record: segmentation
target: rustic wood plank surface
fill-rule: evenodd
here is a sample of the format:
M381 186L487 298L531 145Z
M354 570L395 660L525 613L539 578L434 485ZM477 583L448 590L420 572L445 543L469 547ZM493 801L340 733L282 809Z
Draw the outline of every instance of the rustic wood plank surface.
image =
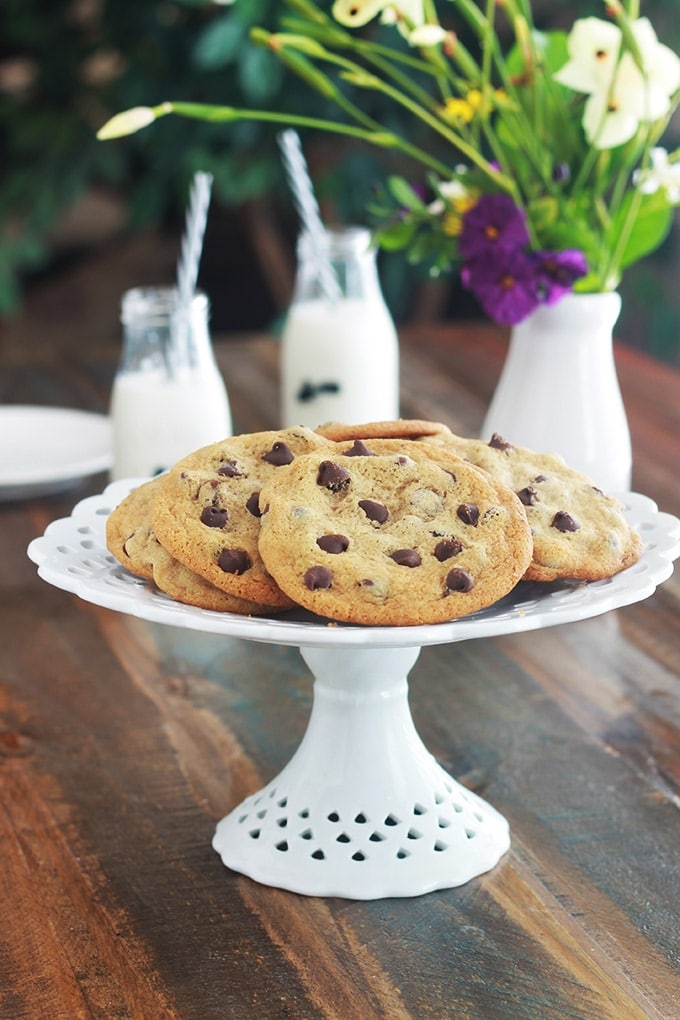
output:
M680 1010L680 585L676 573L648 601L589 620L541 631L423 649L410 680L412 712L423 741L450 773L493 803L510 821L513 845L496 869L462 887L414 898L367 901L307 898L260 885L225 868L210 846L216 820L283 768L303 736L311 705L311 679L296 650L174 630L94 607L40 581L24 550L31 539L106 480L97 477L57 497L1 504L0 619L0 1020L222 1020L226 1018L542 1020L678 1020ZM477 327L421 326L402 335L403 414L442 419L457 431L475 434L499 372L507 340L501 331ZM634 487L680 515L680 380L677 372L622 349L617 359L635 445ZM0 399L105 410L117 351L115 344L78 345L65 343L8 350L0 378ZM238 431L274 427L277 420L277 345L268 337L242 337L217 344Z

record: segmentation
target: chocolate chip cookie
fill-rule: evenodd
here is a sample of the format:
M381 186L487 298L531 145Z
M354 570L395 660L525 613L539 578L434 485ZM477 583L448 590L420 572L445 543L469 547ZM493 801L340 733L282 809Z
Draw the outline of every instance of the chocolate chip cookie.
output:
M525 575L527 580L550 581L559 578L598 580L611 576L636 562L642 551L642 540L624 519L622 503L603 493L586 475L572 468L557 454L536 452L513 444L495 433L488 442L441 433L425 441L453 452L486 471L516 493L524 506L533 537L532 562Z
M283 479L298 456L333 445L306 427L241 435L202 448L180 461L162 478L153 509L153 529L160 543L174 558L221 590L261 604L282 607L291 606L291 599L282 592L266 568L258 549L260 525L259 495L261 488L275 477Z
M427 436L434 436L440 433L449 433L450 429L443 423L426 420L414 419L398 419L390 421L379 421L353 425L333 421L324 423L315 429L317 433L332 441L342 441L358 439L404 439L417 440Z
M108 549L125 568L136 575L153 580L153 565L150 553L154 541L151 532L151 510L159 482L157 477L132 490L109 515L106 521L106 541Z
M158 589L177 601L205 609L249 615L261 615L272 611L273 607L234 596L220 590L173 558L159 543L152 528L152 507L160 486L160 476L144 483L130 492L110 514L106 523L107 548L124 567L136 575L152 581Z
M451 620L490 605L511 590L524 573L531 559L531 536L520 499L489 476L449 452L414 442L359 442L351 445L349 455L339 449L320 449L297 458L284 475L272 477L260 493L261 524L259 548L266 567L291 600L320 615L334 620L364 624L405 626Z

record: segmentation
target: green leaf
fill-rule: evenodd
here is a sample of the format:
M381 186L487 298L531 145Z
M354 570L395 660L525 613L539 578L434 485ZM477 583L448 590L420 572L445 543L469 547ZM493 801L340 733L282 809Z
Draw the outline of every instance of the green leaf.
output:
M239 57L238 68L238 83L252 105L263 105L272 99L280 85L283 73L281 65L278 61L271 59L271 54L267 51L251 47L245 47Z
M660 190L650 195L643 195L642 200L620 262L620 269L625 268L656 249L669 233L672 224L673 212L665 191ZM635 194L629 192L623 202L613 223L613 236L618 236L628 214Z
M227 66L237 58L246 38L246 27L229 12L222 17L211 22L199 38L194 48L193 55L196 66L203 70L214 70Z
M416 234L408 250L408 259L411 264L417 264L432 257L432 253L431 235L426 232L421 232L420 234Z
M378 228L375 233L376 242L385 250L394 251L402 249L410 244L417 228L415 224L402 222L391 224L390 226Z
M557 200L549 196L545 196L529 203L528 210L531 221L535 229L540 232L548 229L557 222L560 212L559 204Z
M548 73L553 73L559 69L566 63L568 58L567 41L567 34L562 31L554 31L546 32L534 31L531 35L533 47L544 63ZM506 69L512 77L520 77L526 72L526 66L523 51L519 45L515 44L507 55L506 62Z
M387 185L390 193L399 205L414 211L424 212L428 209L426 206L414 191L410 184L404 178L394 175L388 178Z

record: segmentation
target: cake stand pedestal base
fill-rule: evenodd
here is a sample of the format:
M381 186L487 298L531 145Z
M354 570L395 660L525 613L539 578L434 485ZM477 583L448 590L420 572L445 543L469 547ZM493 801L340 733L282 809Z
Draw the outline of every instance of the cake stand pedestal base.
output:
M457 886L492 868L509 847L508 823L494 808L453 780L426 749L415 729L409 708L407 677L421 648L303 647L299 650L315 677L313 707L303 740L285 769L263 789L246 799L219 823L212 843L225 865L260 882L303 894L364 899L413 896L437 889Z

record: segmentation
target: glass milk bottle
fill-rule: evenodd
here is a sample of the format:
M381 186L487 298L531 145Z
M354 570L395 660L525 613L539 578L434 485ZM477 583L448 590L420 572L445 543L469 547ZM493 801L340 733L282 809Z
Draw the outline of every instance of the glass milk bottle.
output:
M281 409L283 426L304 425L314 427L331 420L354 424L372 421L392 420L399 417L399 355L397 334L379 284L375 249L370 246L370 232L364 228L352 227L340 230L327 230L321 238L303 232L298 242L298 263L295 291L282 336L281 365Z
M186 311L178 305L177 290L170 288L136 288L127 291L122 298L123 351L112 391L111 408L114 448L113 478L152 476L170 467L183 456L202 446L231 435L232 425L228 394L214 357L209 332L209 302L205 293L196 293Z

